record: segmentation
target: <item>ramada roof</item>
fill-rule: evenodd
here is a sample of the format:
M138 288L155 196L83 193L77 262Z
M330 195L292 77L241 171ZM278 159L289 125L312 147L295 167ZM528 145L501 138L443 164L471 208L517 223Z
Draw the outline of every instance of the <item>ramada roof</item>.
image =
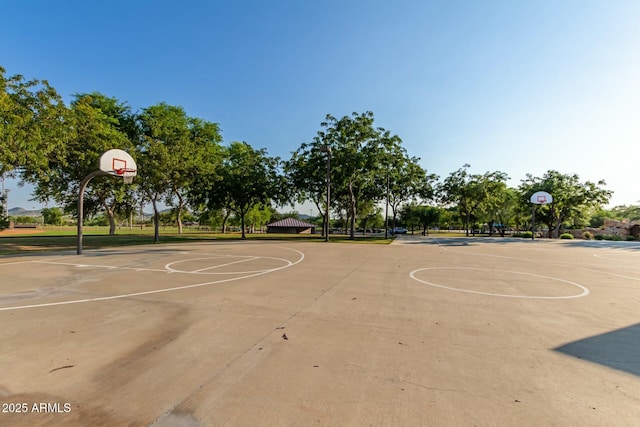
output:
M280 220L270 224L267 224L267 227L292 228L310 228L316 226L313 224L301 221L294 218L286 218L281 220Z

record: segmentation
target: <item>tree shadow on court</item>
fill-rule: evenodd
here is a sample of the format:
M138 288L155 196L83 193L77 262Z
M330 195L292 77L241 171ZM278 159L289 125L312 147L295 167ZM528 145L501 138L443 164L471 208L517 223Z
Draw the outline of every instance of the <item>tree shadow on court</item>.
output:
M565 240L542 238L538 238L533 240L525 238L499 237L500 236L490 237L485 236L467 237L426 236L414 236L402 237L402 244L409 245L413 244L420 245L431 245L456 247L465 246L471 246L481 244L507 245L516 243L525 244L556 243L563 246L596 249L622 249L640 251L640 242L616 241L580 240Z
M446 246L450 247L471 246L482 244L486 244L507 245L517 243L527 242L533 244L538 243L545 240L534 240L534 241L516 238L488 237L436 237L412 236L412 238L407 238L403 239L402 244L408 244Z
M640 251L640 242L636 241L608 241L600 240L602 241L594 240L572 240L564 243L571 247L580 247L600 249L624 249L631 250Z
M603 365L607 367L640 376L640 323L634 325L592 337L569 343L554 349L554 350L574 357Z

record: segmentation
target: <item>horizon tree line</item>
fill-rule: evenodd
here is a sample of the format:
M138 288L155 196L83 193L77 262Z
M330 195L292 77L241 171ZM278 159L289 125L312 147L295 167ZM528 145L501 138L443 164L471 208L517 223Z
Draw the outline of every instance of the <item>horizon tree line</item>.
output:
M338 118L327 114L311 142L304 142L285 160L270 155L265 148L258 149L243 141L224 143L219 124L188 115L182 107L161 102L134 112L127 103L98 92L75 94L68 106L46 80L26 80L22 75L6 76L4 68L0 67L0 175L17 177L34 185L33 199L42 202L53 200L68 214L75 214L78 188L83 178L94 170L99 156L108 149L119 148L131 153L138 165L138 176L131 186L109 177L95 177L84 196L87 215L103 212L110 222L110 235L116 232L116 215L131 216L143 202L152 204L155 227L154 240L159 240L159 219L158 203L162 202L173 209L180 234L184 215L187 210L198 216L221 219L223 231L231 214L239 217L244 239L248 214L255 217L259 212L296 203L312 202L325 219L331 213L346 223L350 237L354 238L357 223L375 222L382 205L388 205L392 228L400 217L407 223L407 207L417 206L415 216L425 230L446 212L462 220L467 234L479 220L498 230L507 226L526 227L529 195L542 189L554 195L554 203L538 208L537 217L556 237L563 226L583 224L593 215L600 214L613 193L605 188L605 182L581 182L577 175L550 170L541 177L528 176L517 188L509 187L507 174L500 171L472 174L467 163L443 179L421 167L419 158L408 155L399 136L374 124L374 113L368 111ZM326 201L327 155L331 151L331 198ZM0 218L0 227L6 226L6 218Z

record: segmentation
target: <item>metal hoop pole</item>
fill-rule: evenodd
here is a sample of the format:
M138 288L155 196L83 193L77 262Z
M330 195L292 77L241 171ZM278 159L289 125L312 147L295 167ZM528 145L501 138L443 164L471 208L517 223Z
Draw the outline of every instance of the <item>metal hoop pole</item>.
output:
M77 255L82 255L82 236L83 214L83 204L84 192L90 180L96 176L103 175L107 175L109 174L101 170L98 170L93 172L84 178L80 185L79 192L77 212L78 219L77 232Z

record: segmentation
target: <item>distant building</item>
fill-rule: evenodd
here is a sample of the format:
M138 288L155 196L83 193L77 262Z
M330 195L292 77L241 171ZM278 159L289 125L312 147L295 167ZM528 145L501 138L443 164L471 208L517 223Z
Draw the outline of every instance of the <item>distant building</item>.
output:
M267 225L267 233L276 233L299 234L311 234L315 233L315 225L292 218L286 218Z

